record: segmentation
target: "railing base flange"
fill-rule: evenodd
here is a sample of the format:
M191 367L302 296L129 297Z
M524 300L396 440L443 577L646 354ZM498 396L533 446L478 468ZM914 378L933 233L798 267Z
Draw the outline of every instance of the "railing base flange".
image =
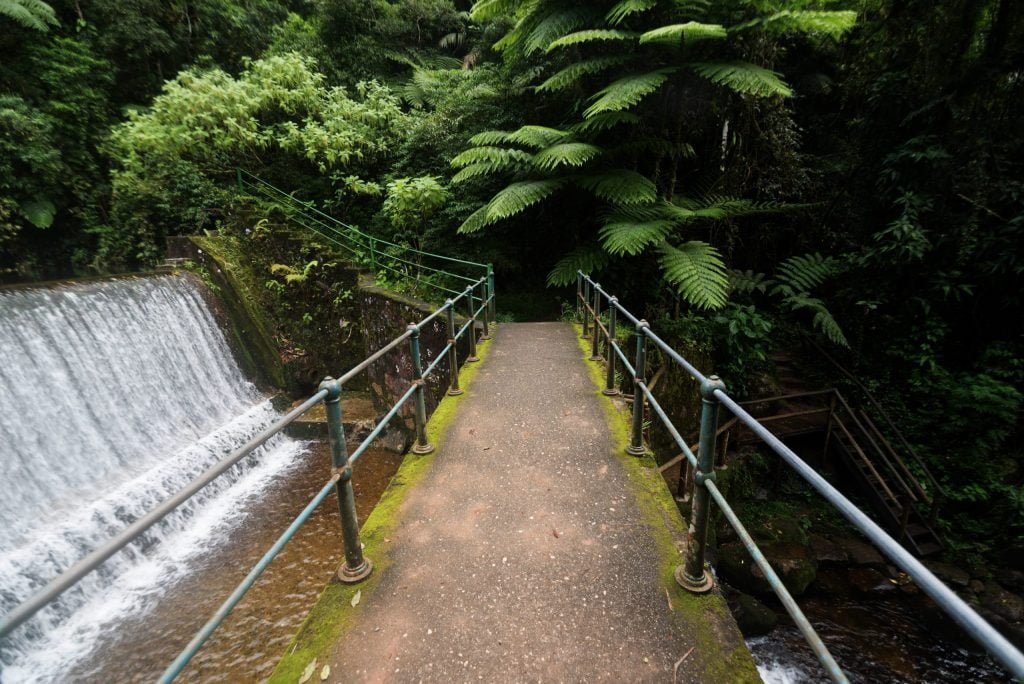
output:
M464 394L465 390L461 389L449 389L446 393L447 396L458 396Z
M679 565L676 569L674 575L678 584L689 592L697 594L702 594L710 592L714 586L714 580L712 574L705 571L702 578L698 580L693 580L687 576L683 565Z
M475 356L470 356L465 360L467 363L478 362L480 361L479 357Z
M367 558L363 558L364 562L361 567L354 570L350 569L345 563L341 565L335 574L335 580L341 583L348 584L354 584L360 582L371 574L373 567L373 563Z
M646 451L645 447L641 446L637 447L631 445L626 447L625 452L630 455L639 457L646 455Z
M605 389L601 392L606 396L617 396L621 394L620 390L616 389Z
M417 443L411 449L412 453L419 455L425 455L431 453L435 450L434 446L430 444L421 445Z

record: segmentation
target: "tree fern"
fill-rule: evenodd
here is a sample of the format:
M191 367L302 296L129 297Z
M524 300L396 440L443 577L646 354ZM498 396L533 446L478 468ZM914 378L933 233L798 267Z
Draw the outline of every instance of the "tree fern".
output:
M495 145L505 143L511 143L539 149L552 145L569 137L569 133L548 127L528 125L512 132L500 131L486 131L473 136L470 140L471 144L480 146Z
M720 63L694 63L688 64L697 74L715 83L731 89L738 93L764 97L776 96L788 97L792 96L792 90L785 84L777 73L747 62L736 61Z
M646 96L658 90L667 79L676 69L670 67L619 79L596 93L592 98L593 104L585 110L584 117L589 118L603 112L621 111L633 107Z
M544 149L533 156L531 161L534 166L545 171L552 171L561 166L580 167L602 153L602 148L591 144L576 142L566 142L554 145Z
M789 257L777 267L776 276L778 283L790 293L808 293L836 274L837 266L835 259L815 253Z
M620 65L625 62L627 58L620 56L612 56L608 57L602 57L576 62L556 73L535 88L540 92L561 90L571 86L584 76L598 73L607 69Z
M549 52L558 48L571 46L596 41L632 41L636 39L637 33L615 29L589 29L571 33L551 42L547 47L547 51Z
M809 310L813 312L812 324L817 328L831 341L836 344L844 347L849 346L842 329L820 299L804 294L797 294L785 298L782 303L792 311Z
M856 25L857 13L854 11L790 10L782 10L766 17L757 18L731 28L735 32L756 28L775 33L796 33L825 36L836 41Z
M591 8L584 6L575 6L571 7L563 7L551 12L542 18L538 18L537 22L525 37L523 43L526 54L531 54L537 51L547 49L552 42L581 27L590 24L598 16Z
M549 286L563 286L575 283L578 270L588 274L593 273L605 267L609 261L609 255L596 245L585 245L574 250L557 262L547 276L547 282Z
M519 7L522 3L522 0L481 0L473 4L470 12L470 16L474 21L479 22L506 17L515 16Z
M764 273L760 273L749 270L742 271L736 270L731 270L729 274L730 290L735 293L747 294L758 291L764 294L767 290L769 282Z
M661 243L675 226L674 222L667 220L656 220L642 222L620 222L608 223L601 228L600 233L603 248L612 255L618 256L639 254L652 245Z
M59 25L55 12L50 5L40 0L0 0L0 16L5 16L24 27L43 32L48 31L49 27Z
M604 19L610 24L615 25L619 24L631 15L641 13L650 10L656 6L658 0L622 0L609 9Z
M582 133L607 130L621 124L635 124L640 122L641 118L636 114L629 112L605 112L583 120L575 124L571 128L572 131Z
M727 303L729 279L720 254L712 245L702 241L689 241L677 248L665 243L661 247L661 264L666 281L675 287L678 293L693 306L705 309L719 309Z
M458 155L451 161L451 165L457 168L465 167L472 164L491 163L503 166L512 166L515 162L529 163L532 157L529 153L519 150L493 146L480 146L466 150Z
M548 197L564 185L565 179L546 179L515 182L509 185L497 193L482 210L477 211L459 227L458 232L465 233L474 232L484 227L517 214Z
M574 182L597 196L614 204L642 204L651 203L656 200L657 192L654 183L638 172L624 169L617 169L602 174L574 177Z
M716 24L705 24L691 21L686 23L663 26L643 33L639 39L640 44L655 43L661 43L677 45L681 42L692 42L713 39L723 39L727 37L727 31L723 26Z

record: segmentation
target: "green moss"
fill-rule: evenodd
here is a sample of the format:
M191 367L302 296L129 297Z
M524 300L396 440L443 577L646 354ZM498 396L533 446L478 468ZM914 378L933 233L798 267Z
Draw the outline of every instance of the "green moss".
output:
M680 587L674 576L676 567L682 563L687 537L686 526L651 454L638 458L624 452L629 443L631 424L629 412L621 409L615 401L601 392L605 384L605 368L602 362L590 361L591 343L580 336L581 326L574 326L589 374L605 414L612 441L613 452L623 466L647 528L647 533L656 545L659 556L659 575L681 633L693 636L694 649L688 661L692 671L699 671L702 681L745 682L762 682L760 677L724 600L717 590L704 595L695 595Z
M398 524L399 513L408 493L421 481L432 465L438 449L425 457L408 453L378 503L361 528L360 536L366 557L374 562L374 569L369 578L357 585L348 585L332 582L326 586L272 675L270 681L292 684L297 681L308 664L317 658L321 664L328 663L336 643L341 640L373 593L385 570L391 563L386 540L392 536ZM445 396L432 415L427 426L428 441L436 447L441 445L462 401L468 394L478 368L486 360L492 341L485 341L478 345L477 352L480 362L464 364L459 374L460 386L467 392L458 396ZM360 603L354 607L350 603L357 591L362 593Z

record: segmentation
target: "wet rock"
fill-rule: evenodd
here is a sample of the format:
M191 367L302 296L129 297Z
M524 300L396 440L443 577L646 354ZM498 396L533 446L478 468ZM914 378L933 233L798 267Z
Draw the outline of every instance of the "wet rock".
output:
M981 594L984 590L984 583L979 580L974 579L970 581L968 589L975 594Z
M849 559L848 553L839 545L828 538L821 535L812 534L809 539L809 544L812 556L819 563L846 563Z
M387 431L377 440L376 445L383 449L396 453L403 453L410 447L412 440L412 436L410 432L399 429L392 429Z
M1003 568L993 570L993 579L1005 589L1018 593L1024 593L1024 572L1016 570Z
M991 624L997 630L1013 643L1018 649L1024 649L1024 626L1017 624L1013 624L1007 620L1001 615L984 607L980 607L978 610L979 615Z
M800 525L797 518L774 518L754 527L751 534L758 542L779 542L806 545L808 541L807 534Z
M827 565L819 569L814 583L816 594L822 594L834 598L848 598L852 593L852 588L848 580L845 568L834 565Z
M768 542L760 546L765 557L790 592L796 596L804 593L817 575L817 565L804 545L782 542ZM718 571L732 585L742 590L756 594L765 594L772 593L771 587L761 570L750 557L743 545L739 543L731 543L719 547L719 560Z
M858 591L865 594L887 592L895 589L895 585L885 576L880 572L872 568L866 567L859 567L855 568L850 568L847 572L847 578L851 585Z
M833 541L838 545L846 552L851 563L858 566L865 566L882 568L885 564L884 559L878 551L870 544L851 538L838 538Z
M945 583L955 587L964 588L968 587L971 578L969 573L964 569L955 565L936 561L925 561L926 567L941 580Z
M981 604L987 609L1009 622L1019 622L1024 616L1024 599L1017 595L1004 589L994 582L987 582L984 587L984 592L979 597Z
M744 637L748 638L762 635L768 633L778 623L778 615L772 610L752 596L741 592L736 592L733 596L729 598L729 605L735 619Z

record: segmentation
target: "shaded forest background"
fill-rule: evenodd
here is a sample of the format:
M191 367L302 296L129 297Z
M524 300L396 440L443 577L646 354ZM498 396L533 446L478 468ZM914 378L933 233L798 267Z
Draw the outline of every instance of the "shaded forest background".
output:
M1020 447L1024 358L1022 300L1024 246L1024 5L1010 0L917 0L672 2L641 0L596 3L422 0L199 0L192 2L88 0L0 0L0 279L13 282L148 268L162 260L165 236L219 230L245 236L257 228L234 188L236 168L255 174L368 232L411 245L494 264L508 316L556 317L576 268L583 268L672 333L677 343L705 354L737 393L755 392L773 350L791 347L801 334L816 337L878 394L947 488L951 499L943 518L956 550L1024 563L1024 456Z

